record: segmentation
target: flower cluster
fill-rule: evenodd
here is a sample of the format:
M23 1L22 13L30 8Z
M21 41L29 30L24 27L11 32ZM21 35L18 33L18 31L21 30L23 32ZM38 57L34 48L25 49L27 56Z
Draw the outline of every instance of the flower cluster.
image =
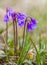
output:
M7 22L9 21L9 17L11 17L13 21L15 21L17 17L18 24L19 26L23 26L25 23L26 22L27 22L27 27L28 31L31 31L36 28L36 25L38 21L35 19L30 17L23 13L16 12L9 8L7 8L6 13L4 17L4 21ZM28 18L30 18L29 22L28 22ZM26 19L27 19L27 20L26 20Z

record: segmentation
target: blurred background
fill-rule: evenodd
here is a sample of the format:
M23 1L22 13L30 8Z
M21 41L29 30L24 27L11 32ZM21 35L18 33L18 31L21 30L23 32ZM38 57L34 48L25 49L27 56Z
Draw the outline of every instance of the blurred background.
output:
M0 0L0 40L0 44L4 42L2 42L3 40L1 37L3 37L4 39L5 35L5 26L6 28L4 21L4 17L6 10L7 7L9 7L15 10L15 11L25 13L29 16L33 17L38 20L38 22L37 29L32 32L30 32L30 34L33 38L35 40L36 38L37 40L40 33L42 37L44 40L47 38L47 0ZM13 28L11 24L10 24L8 29L9 31L9 35L8 33L9 37L11 37L12 39L13 35ZM18 27L18 32L19 34L17 35L22 36L22 32L23 32L22 28ZM20 29L20 30L19 31L19 29Z

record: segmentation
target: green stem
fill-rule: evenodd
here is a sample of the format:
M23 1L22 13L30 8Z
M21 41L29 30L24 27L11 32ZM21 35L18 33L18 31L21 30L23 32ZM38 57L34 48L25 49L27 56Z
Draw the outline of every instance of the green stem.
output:
M37 53L38 53L38 51L32 39L31 40L31 41Z

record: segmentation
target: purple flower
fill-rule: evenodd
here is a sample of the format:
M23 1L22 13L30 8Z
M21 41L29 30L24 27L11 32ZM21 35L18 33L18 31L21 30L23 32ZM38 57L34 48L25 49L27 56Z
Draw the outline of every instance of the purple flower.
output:
M17 15L18 13L9 8L8 7L8 11L6 11L10 14L8 15L11 16L12 20L15 21L17 17Z
M4 17L4 22L8 22L9 20L9 16L6 14Z
M38 22L36 19L32 18L31 19L31 20L33 24L37 24Z
M16 21L17 15L17 13L16 12L12 12L11 15L13 21Z
M4 17L4 21L7 22L8 22L10 17L11 17L13 21L16 20L16 12L14 12L11 8L7 8L6 11L6 15Z
M25 24L26 14L22 13L18 13L17 20L18 18L18 25L21 26Z
M33 18L31 18L31 21L27 24L27 28L29 32L30 31L34 30L37 26L36 24L39 22Z
M14 11L10 8L6 8L6 14L7 12L8 16L12 16L11 15L13 12Z
M28 23L27 27L28 31L31 31L35 29L36 27L36 25L34 24Z
M9 11L10 10L6 9L6 13L4 17L4 22L9 22L9 18L10 14L9 16Z

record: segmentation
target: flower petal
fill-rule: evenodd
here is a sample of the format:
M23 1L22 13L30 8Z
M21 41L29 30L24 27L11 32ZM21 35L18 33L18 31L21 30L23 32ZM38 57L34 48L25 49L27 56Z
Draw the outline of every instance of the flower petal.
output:
M28 31L32 31L33 30L37 27L36 24L34 24L28 23L27 27Z
M24 25L25 22L26 14L20 13L18 15L17 19L18 19L18 25L21 26ZM20 25L19 25L20 24Z
M33 24L37 24L38 22L36 19L32 18L31 19L31 20Z
M9 20L9 18L7 14L4 16L4 22L8 22Z

